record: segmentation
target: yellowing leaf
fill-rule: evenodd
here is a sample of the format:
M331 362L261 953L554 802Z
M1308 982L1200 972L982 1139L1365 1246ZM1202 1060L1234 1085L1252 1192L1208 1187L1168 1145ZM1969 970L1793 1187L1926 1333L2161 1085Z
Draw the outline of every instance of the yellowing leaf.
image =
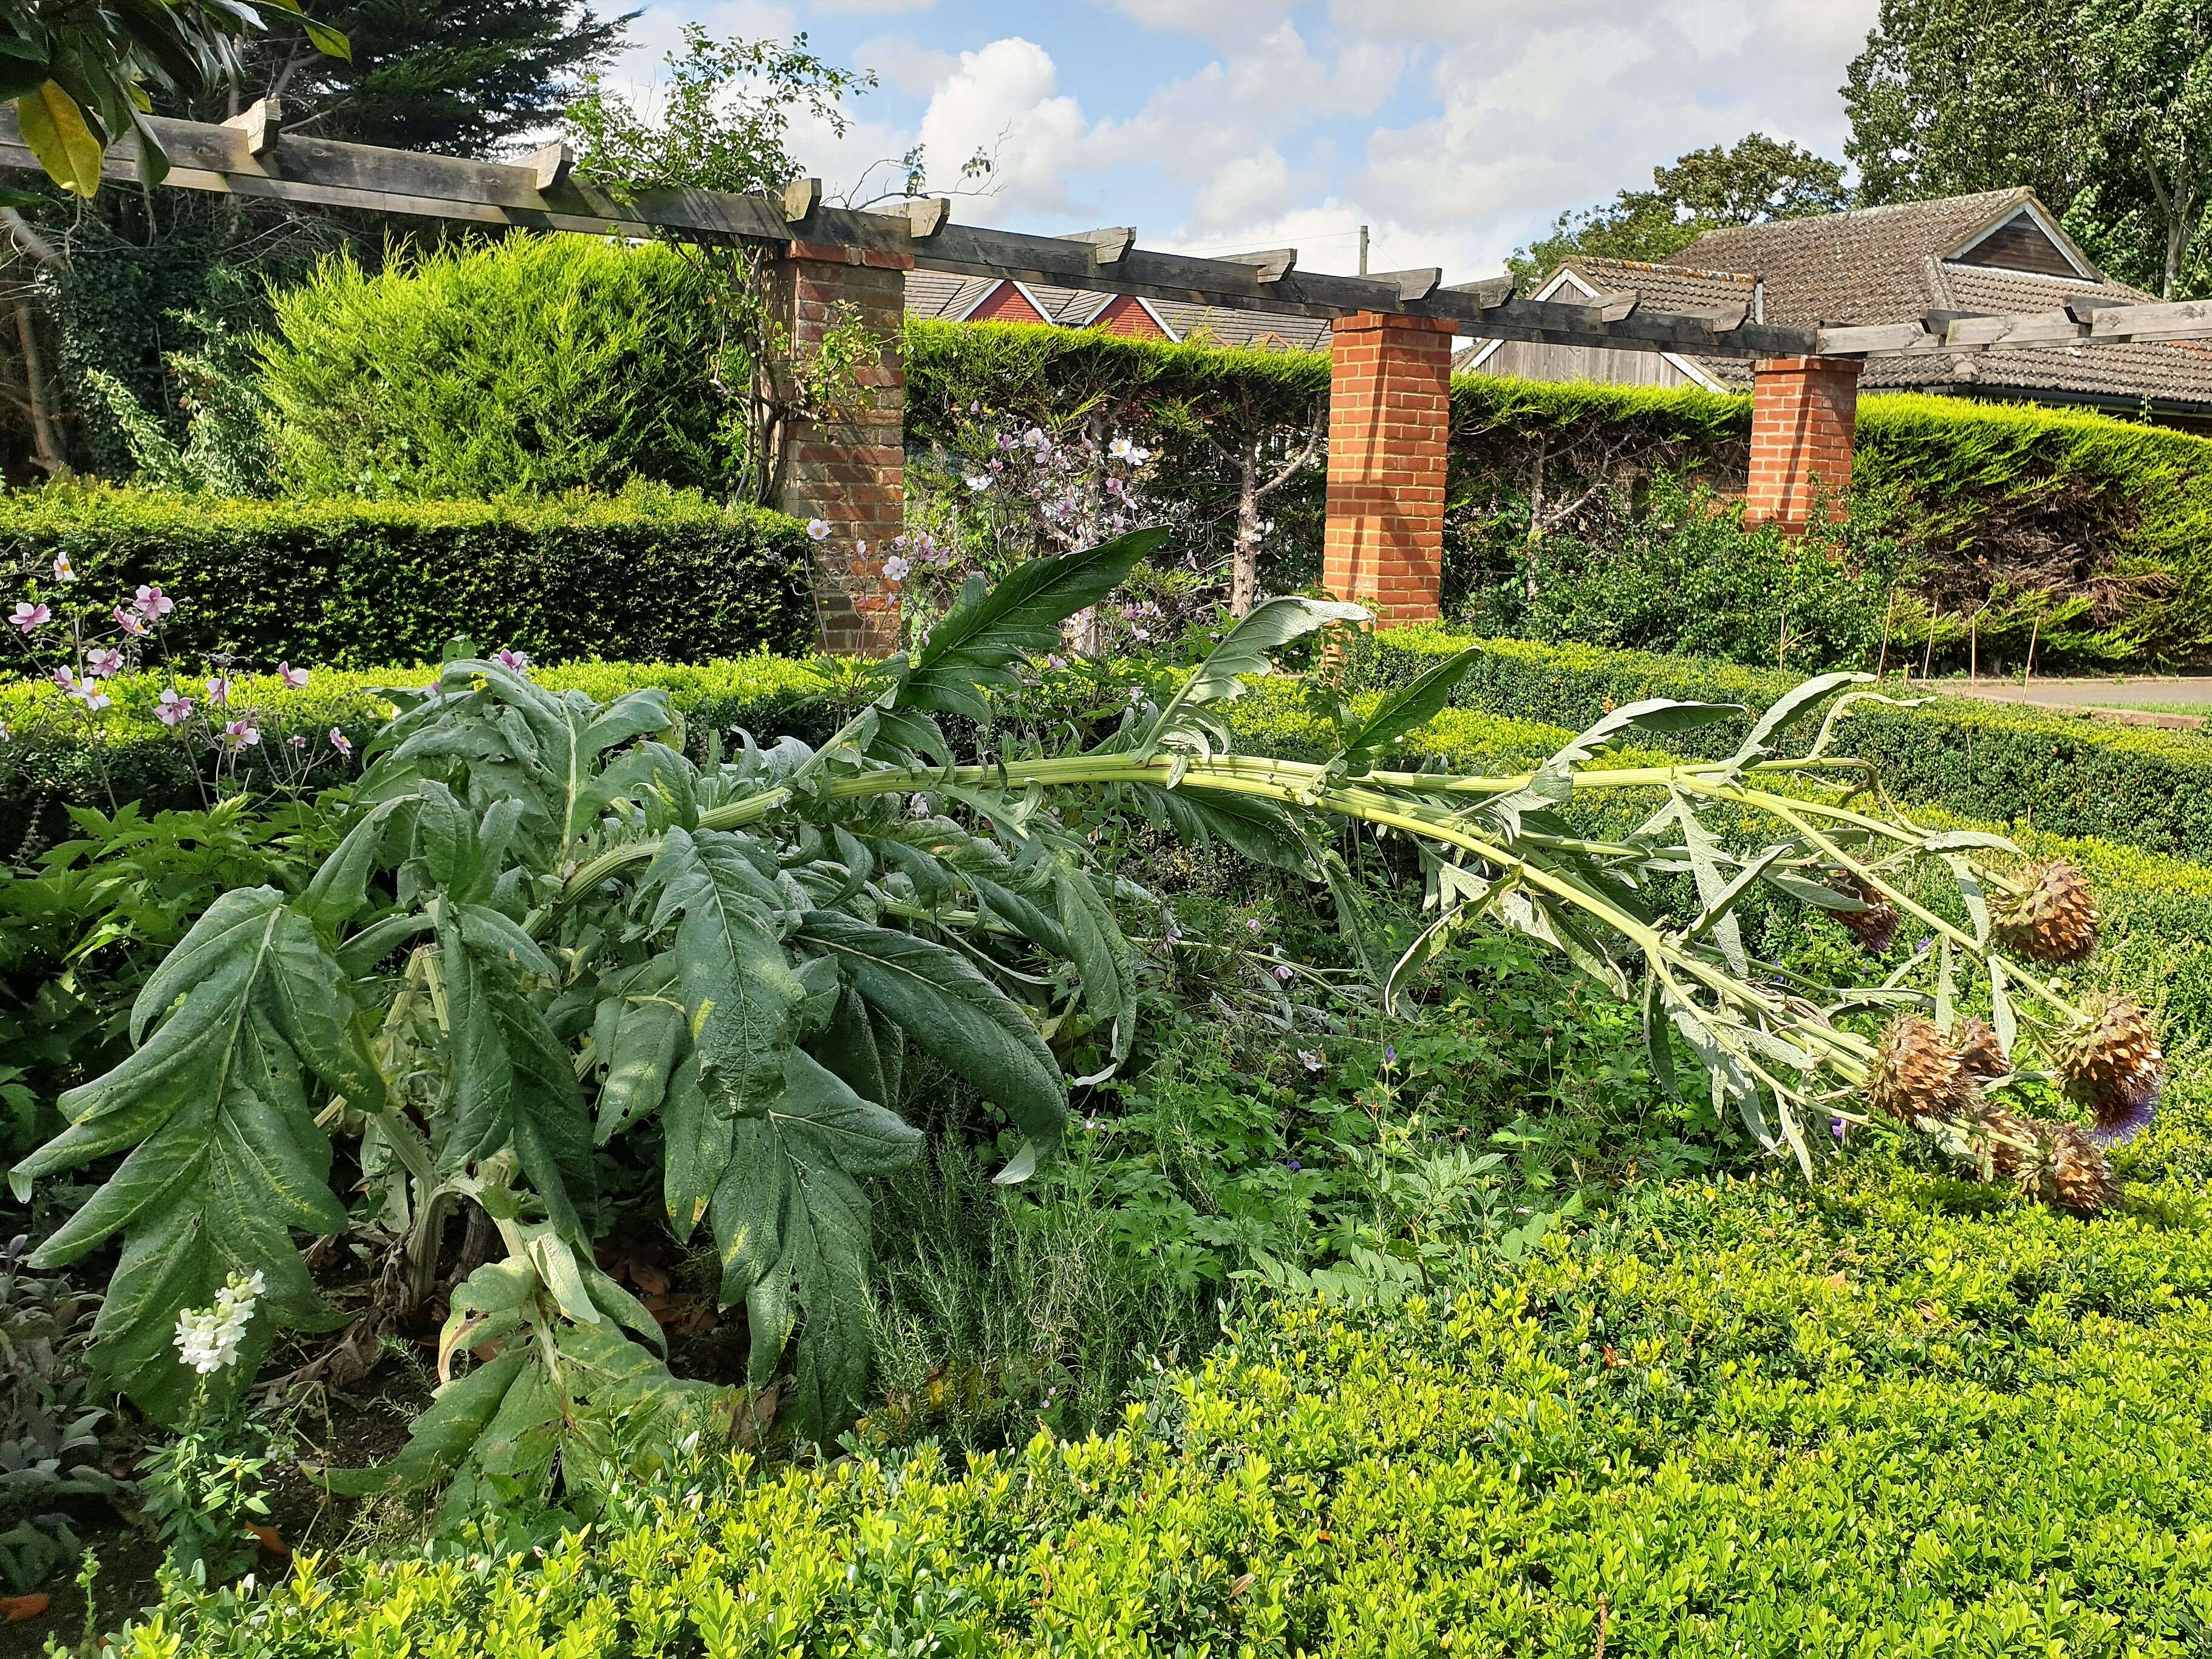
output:
M50 177L64 189L88 198L96 194L101 174L102 142L94 134L75 100L56 82L48 79L35 91L17 100L18 119L25 141Z

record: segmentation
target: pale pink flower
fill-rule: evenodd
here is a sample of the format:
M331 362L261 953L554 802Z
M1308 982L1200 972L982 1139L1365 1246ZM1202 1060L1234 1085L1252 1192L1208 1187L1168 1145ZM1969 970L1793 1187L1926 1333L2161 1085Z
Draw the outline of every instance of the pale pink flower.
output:
M825 539L831 534L831 527L826 521L820 519L813 519L806 525L806 532L811 538L818 541Z
M225 748L234 754L248 746L258 745L261 740L261 732L250 720L241 719L228 722L223 728L222 737Z
M54 670L53 680L68 696L78 701L90 712L110 707L111 700L93 678L77 678L66 666Z
M882 574L888 582L896 585L902 583L910 573L912 568L909 561L903 557L895 556L884 562L882 569Z
M210 678L206 683L209 699L212 703L221 706L228 704L231 686L227 677Z
M293 669L287 660L278 664L277 673L285 688L293 690L304 690L309 683L309 672L304 669Z
M121 650L112 647L98 647L88 653L87 658L87 670L91 676L103 678L111 677L121 672L125 663Z
M194 699L180 696L173 688L167 688L161 693L155 711L156 717L166 726L173 727L181 723L190 716L196 705Z
M65 551L56 555L52 565L52 579L58 583L70 583L77 580L77 575Z
M115 622L124 634L133 638L142 638L147 635L149 630L143 620L133 611L117 606L112 612Z
M9 621L27 635L51 619L50 608L42 603L18 601L14 606Z
M532 660L527 653L509 648L503 648L495 654L495 660L510 671L520 673L527 669Z
M166 595L159 586L141 586L137 590L133 604L136 609L149 621L158 620L171 614L175 609L175 602Z
M289 739L289 746L295 750L302 750L307 746L308 739L304 734L295 734Z
M343 757L349 757L353 751L354 745L338 727L333 726L329 732L329 739L332 747Z

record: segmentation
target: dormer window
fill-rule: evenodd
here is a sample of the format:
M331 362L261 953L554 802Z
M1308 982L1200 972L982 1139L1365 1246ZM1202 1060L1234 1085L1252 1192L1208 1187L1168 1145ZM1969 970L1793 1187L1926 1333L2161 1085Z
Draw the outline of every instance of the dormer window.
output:
M2053 277L2096 282L2100 275L2074 250L2069 239L2032 204L2028 204L1976 235L1948 256L1948 264Z

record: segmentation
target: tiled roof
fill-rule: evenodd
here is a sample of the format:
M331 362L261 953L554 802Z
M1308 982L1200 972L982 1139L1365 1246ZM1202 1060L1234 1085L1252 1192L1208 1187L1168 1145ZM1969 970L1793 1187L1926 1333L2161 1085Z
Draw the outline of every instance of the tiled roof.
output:
M1645 307L1654 311L1695 310L1753 301L1757 278L1744 272L1604 258L1577 257L1564 266L1595 291L1633 290ZM1554 298L1571 297L1555 294Z
M1258 346L1294 349L1327 350L1331 336L1328 319L1278 315L1155 300L1152 308L1179 339L1229 347ZM956 319L965 316L1000 281L914 270L906 277L906 312L909 317ZM1026 290L1054 324L1069 327L1085 327L1114 301L1112 294L1029 283Z
M1664 264L1703 271L1728 267L1764 283L1764 317L1768 322L1875 324L1917 320L1930 310L1994 313L2049 311L2076 298L2141 304L2154 296L2106 279L2038 276L1954 262L1947 258L1970 239L2037 201L2028 189L2015 189L1709 232ZM1861 382L1868 390L1970 386L1998 396L2009 392L2097 399L2148 400L2212 409L2212 351L2193 342L2045 348L1870 359ZM1750 365L1740 359L1698 359L1700 366L1725 385L1749 386ZM1645 295L1653 309L1665 309L1656 289ZM1631 279L1616 285L1646 291Z

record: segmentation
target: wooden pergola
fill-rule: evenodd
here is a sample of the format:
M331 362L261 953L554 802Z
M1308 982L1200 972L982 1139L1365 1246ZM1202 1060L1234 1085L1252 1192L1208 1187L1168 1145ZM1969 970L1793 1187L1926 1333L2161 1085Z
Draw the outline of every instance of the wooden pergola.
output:
M869 414L796 434L784 505L838 531L826 548L827 642L861 649L884 644L896 607L862 544L895 534L902 498L902 376L896 356L904 271L916 268L1333 321L1327 584L1399 623L1435 615L1440 575L1449 354L1455 335L1754 360L1755 392L1749 514L1802 525L1817 492L1848 488L1858 366L1874 357L2212 338L2212 301L2118 306L2100 301L2010 316L1933 313L1913 324L1817 327L1758 322L1742 303L1699 311L1654 311L1625 291L1571 302L1524 298L1507 278L1448 284L1436 268L1357 276L1302 271L1293 249L1204 258L1143 249L1127 228L1046 237L954 223L945 198L917 198L859 212L824 204L818 180L795 180L779 194L604 189L573 176L568 151L557 144L514 164L441 156L284 133L280 106L268 100L222 125L151 118L171 165L167 186L298 204L528 229L775 246L789 265L793 336L805 350L833 305L853 305L890 343ZM0 165L37 170L10 106L0 106ZM135 138L107 153L106 177L136 178Z

